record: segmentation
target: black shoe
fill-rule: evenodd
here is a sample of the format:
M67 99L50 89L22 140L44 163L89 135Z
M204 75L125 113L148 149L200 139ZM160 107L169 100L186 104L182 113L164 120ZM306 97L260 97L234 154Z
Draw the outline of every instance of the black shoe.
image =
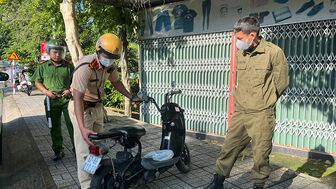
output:
M218 174L214 174L214 177L211 183L206 187L204 188L207 189L222 189L224 188L223 183L225 179L225 177Z
M264 187L263 186L259 186L255 184L253 184L253 189L263 189Z
M53 158L53 161L56 161L61 160L64 156L64 152L55 152L55 154Z
M314 0L311 0L307 2L302 5L300 9L296 11L296 14L299 14L310 8L314 6L315 4Z

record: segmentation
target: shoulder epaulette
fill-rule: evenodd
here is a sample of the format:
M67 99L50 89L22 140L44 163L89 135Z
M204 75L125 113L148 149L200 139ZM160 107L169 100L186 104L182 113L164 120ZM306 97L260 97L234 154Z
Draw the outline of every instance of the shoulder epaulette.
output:
M98 70L99 68L99 64L96 59L95 57L89 65L89 68L93 70L94 69Z
M42 64L48 61L49 60L45 60L45 61L40 62L37 64Z

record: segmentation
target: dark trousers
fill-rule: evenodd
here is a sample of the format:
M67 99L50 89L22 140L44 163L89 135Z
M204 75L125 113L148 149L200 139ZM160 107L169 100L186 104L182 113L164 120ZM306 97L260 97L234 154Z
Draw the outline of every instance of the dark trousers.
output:
M171 26L170 17L168 11L169 10L164 10L166 11L160 12L158 13L157 16L155 31L158 32L160 32L162 30L162 26L164 26L166 32L171 30L172 29Z
M234 112L234 116L232 117L231 124L229 129L219 157L216 162L217 172L219 174L226 177L229 177L232 168L238 156L244 149L249 143L252 139L252 146L254 165L251 172L251 180L255 183L259 185L263 185L269 176L271 172L271 168L269 164L269 155L272 149L272 138L274 133L275 123L275 113L274 109L268 110L256 113L252 113Z
M205 19L206 17L207 25L207 31L209 28L209 18L211 7L211 0L203 0L202 5L203 21L203 29L204 31L205 23Z
M50 107L51 111L50 113L51 117L52 127L50 130L51 137L52 141L52 148L54 152L62 152L64 151L63 144L63 140L61 122L61 120L62 112L64 117L67 128L68 131L73 145L73 149L72 150L74 151L73 129L73 126L69 116L68 109L68 107L69 99L63 98L57 98L55 99L50 99ZM45 110L47 113L47 108L46 101L45 99Z

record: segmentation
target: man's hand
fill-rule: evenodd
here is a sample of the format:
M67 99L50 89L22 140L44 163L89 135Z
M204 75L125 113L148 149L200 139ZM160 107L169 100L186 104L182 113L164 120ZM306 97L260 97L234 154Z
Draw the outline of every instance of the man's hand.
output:
M70 90L66 90L64 91L63 91L61 96L65 98L68 98L71 94Z
M94 145L88 137L89 134L97 134L97 133L92 131L89 129L82 127L84 128L80 129L82 136L85 142L91 146L92 146Z
M134 106L134 108L138 109L140 104L144 101L142 98L136 97L134 98L133 98L131 103L135 103Z
M57 97L55 93L51 91L47 90L45 93L46 95L52 99L55 99Z
M136 97L134 98L133 98L132 102L133 102L137 105L141 104L144 100L142 98Z

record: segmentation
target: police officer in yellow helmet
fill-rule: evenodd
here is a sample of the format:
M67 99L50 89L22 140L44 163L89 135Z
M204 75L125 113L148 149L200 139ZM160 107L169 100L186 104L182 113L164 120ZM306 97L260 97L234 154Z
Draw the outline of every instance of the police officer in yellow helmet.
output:
M116 90L117 90L128 98L133 102L141 102L142 99L134 96L128 91L119 79L117 69L115 62L119 58L122 51L122 41L115 35L110 33L106 33L99 38L96 44L96 53L85 56L80 60L75 69L72 81L71 88L73 98L70 102L68 107L70 116L74 129L74 139L76 150L76 154L78 170L78 177L80 182L81 188L89 188L92 175L89 174L82 170L85 160L89 153L89 146L93 144L88 137L89 134L95 134L103 131L103 106L102 101L104 93L103 89L105 81L109 80Z
M219 156L216 162L216 172L212 181L205 189L223 189L223 183L225 179L229 177L232 168L238 156L251 141L252 147L254 164L252 168L250 177L253 182L253 189L262 189L272 170L269 164L269 158L272 148L272 139L275 126L275 110L276 102L283 93L289 84L288 64L284 53L281 48L259 36L260 27L258 19L254 17L245 17L238 20L234 26L234 30L237 41L237 88L234 92L235 106L235 111L232 118L230 127L227 134Z

